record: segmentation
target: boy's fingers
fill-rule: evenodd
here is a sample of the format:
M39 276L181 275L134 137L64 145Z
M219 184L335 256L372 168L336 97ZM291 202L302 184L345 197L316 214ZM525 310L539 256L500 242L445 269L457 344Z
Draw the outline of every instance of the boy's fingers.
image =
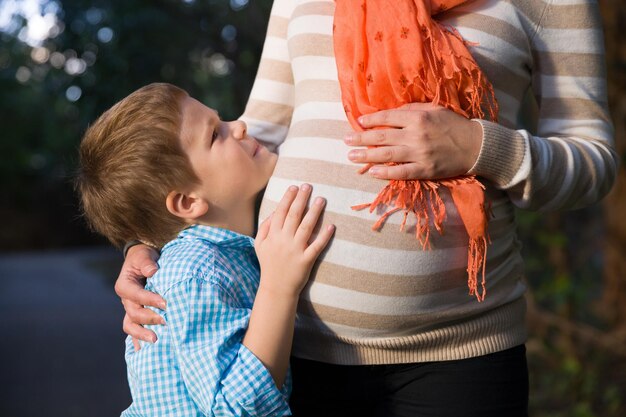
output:
M133 337L131 338L135 351L139 351L141 348L139 341L139 340Z
M307 213L302 220L299 225L295 234L295 238L298 242L302 242L306 244L313 233L318 222L321 214L325 205L326 201L323 197L317 197L314 201Z
M310 196L312 188L309 184L302 184L300 189L290 207L285 220L283 228L290 236L293 236L299 228L303 219L303 215L307 205L308 200Z
M282 229L286 217L290 207L297 194L298 187L293 185L289 186L283 197L279 203L273 215L273 218L270 226L270 230L277 232Z
M126 314L123 321L123 331L130 336L137 339L152 343L156 342L157 338L156 334L152 331L148 330L137 324L132 322Z
M122 303L124 306L127 315L131 321L137 324L141 325L152 324L156 325L159 324L163 325L165 322L164 318L155 312L140 305L127 300L122 299Z
M259 225L255 240L256 241L260 241L264 240L267 236L270 228L271 222L272 216L273 218L273 213L272 213Z
M305 254L309 256L313 259L317 258L327 245L335 231L335 225L328 225L321 230L318 234L314 240L305 251Z

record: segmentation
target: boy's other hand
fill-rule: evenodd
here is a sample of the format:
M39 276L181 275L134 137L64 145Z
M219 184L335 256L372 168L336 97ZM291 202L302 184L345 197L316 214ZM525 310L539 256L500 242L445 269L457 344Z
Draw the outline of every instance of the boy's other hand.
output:
M146 277L151 277L159 269L155 261L160 257L156 250L146 245L141 244L133 246L129 249L124 263L115 285L115 291L120 298L126 312L123 322L123 329L125 333L133 337L134 348L139 351L139 344L136 339L154 343L157 337L155 333L142 327L145 324L165 324L162 317L143 306L152 306L164 310L166 306L165 300L155 293L145 290Z
M303 184L300 188L293 186L289 187L274 213L260 225L255 242L255 248L261 268L261 280L259 289L268 290L281 295L298 297L308 280L312 266L322 251L327 245L335 230L334 224L320 229L316 236L313 235L325 205L325 199L317 197L307 212L306 208L312 189L309 184Z

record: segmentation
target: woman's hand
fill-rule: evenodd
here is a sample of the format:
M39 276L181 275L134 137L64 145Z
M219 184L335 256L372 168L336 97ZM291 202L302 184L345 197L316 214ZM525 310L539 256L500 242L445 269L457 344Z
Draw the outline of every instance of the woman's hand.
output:
M158 269L156 261L159 257L157 250L142 244L133 246L129 249L124 263L115 285L115 291L120 298L126 312L123 322L123 331L133 337L134 348L139 351L139 344L136 339L142 340L154 343L156 339L156 333L141 327L145 324L164 324L163 318L156 313L143 306L152 306L164 310L166 306L165 300L157 294L144 289L146 277L151 277Z
M428 103L411 103L396 109L382 111L362 116L358 120L364 128L385 127L361 132L354 132L346 136L344 142L350 146L378 146L375 148L351 150L347 156L353 162L373 165L368 170L370 175L382 179L434 179L447 178L467 174L474 165L478 157L482 143L482 126L477 122L468 119L448 109ZM395 166L381 165L389 162L403 163Z

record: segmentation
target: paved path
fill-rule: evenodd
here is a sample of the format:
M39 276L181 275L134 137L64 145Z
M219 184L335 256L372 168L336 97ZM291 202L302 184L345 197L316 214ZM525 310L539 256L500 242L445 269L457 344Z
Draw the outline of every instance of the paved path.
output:
M92 248L78 250L37 253L0 254L0 417L108 417L117 416L130 402L123 357L125 336L121 329L123 310L113 290L114 279L122 261L120 253L108 248Z

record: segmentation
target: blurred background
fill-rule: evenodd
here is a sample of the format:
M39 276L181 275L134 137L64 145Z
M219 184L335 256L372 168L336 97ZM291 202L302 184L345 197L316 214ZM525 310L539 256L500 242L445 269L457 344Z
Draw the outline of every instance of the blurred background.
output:
M51 416L117 416L130 402L123 358L122 307L112 289L123 258L102 239L89 231L80 217L72 184L77 146L86 126L107 108L138 87L157 80L176 83L209 106L218 107L223 118L235 118L242 112L257 66L272 0L0 0L0 238L0 417ZM604 203L574 212L547 214L519 213L520 231L524 246L530 285L528 350L531 370L531 417L622 417L626 415L626 213L626 177L623 164L617 184ZM626 20L625 0L600 0L605 28L610 99L618 150L626 163L626 34L618 25Z

